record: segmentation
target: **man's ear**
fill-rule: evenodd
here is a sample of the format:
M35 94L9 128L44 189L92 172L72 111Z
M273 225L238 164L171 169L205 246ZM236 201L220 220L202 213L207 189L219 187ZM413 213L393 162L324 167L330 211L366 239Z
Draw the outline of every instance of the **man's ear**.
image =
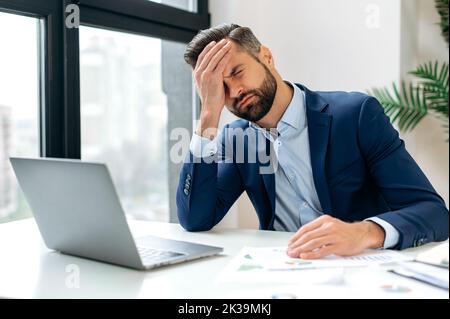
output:
M269 68L269 69L274 68L274 61L272 53L269 48L261 44L259 56L260 60L264 62Z

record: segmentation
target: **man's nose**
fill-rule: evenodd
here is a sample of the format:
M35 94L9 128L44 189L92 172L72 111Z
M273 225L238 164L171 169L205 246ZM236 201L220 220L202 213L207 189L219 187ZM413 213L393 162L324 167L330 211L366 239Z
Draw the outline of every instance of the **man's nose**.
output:
M229 89L230 98L235 99L239 98L240 96L243 92L243 90L241 86L230 86Z

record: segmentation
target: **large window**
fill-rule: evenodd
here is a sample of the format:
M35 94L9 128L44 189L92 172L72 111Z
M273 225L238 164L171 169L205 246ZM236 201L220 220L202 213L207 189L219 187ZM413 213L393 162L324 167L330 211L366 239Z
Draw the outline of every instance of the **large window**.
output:
M159 39L81 26L80 32L81 110L82 160L106 162L111 173L126 212L136 218L159 220L169 220L168 145L168 102L162 86L162 41Z
M191 70L183 60L185 45L201 30L210 26L206 0L0 0L0 223L31 215L18 186L9 161L9 156L70 158L107 163L125 210L133 218L177 222L175 196L181 162L172 162L169 157L171 146L177 142L169 140L173 128L185 128L192 132L193 104L194 103ZM72 9L65 7L75 3L78 7L81 26L74 26L73 21L66 23Z
M38 64L39 59L38 48L38 37L39 19L0 12L0 41L1 45L0 54L0 222L4 222L29 217L30 211L22 193L19 189L16 179L9 161L9 157L14 156L35 157L39 155L39 87ZM5 30L15 30L9 33Z
M106 30L99 27L81 26L79 30L81 111L81 159L89 161L103 162L107 164L126 213L132 218L159 221L176 221L175 196L180 163L173 163L169 157L169 151L171 146L170 133L174 128L183 128L192 129L193 97L191 70L183 59L186 43L182 41L170 41L148 35L138 35L127 32ZM172 1L180 5L184 1Z

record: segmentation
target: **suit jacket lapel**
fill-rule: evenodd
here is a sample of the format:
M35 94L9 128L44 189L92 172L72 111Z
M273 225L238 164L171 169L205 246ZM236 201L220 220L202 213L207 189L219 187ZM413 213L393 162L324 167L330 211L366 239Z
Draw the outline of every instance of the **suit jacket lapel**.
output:
M311 162L315 187L324 213L331 215L333 214L332 209L326 173L325 170L325 163L332 118L329 114L325 113L326 108L328 104L317 94L308 90L307 88L301 85L297 85L305 92L306 98L306 111L308 127L310 148Z

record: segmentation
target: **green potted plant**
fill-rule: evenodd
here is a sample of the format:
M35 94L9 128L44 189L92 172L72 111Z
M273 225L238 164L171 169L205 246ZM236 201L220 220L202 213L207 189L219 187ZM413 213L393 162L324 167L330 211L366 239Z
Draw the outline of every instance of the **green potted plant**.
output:
M406 132L413 130L420 121L428 114L432 114L441 119L448 132L449 110L449 63L435 61L429 62L418 66L415 70L408 72L418 78L415 82L402 80L399 86L393 83L393 94L386 88L375 88L369 93L376 97L385 109L386 114L390 117L392 123L397 123L400 131ZM435 0L436 8L441 18L440 25L443 38L449 45L449 0Z

